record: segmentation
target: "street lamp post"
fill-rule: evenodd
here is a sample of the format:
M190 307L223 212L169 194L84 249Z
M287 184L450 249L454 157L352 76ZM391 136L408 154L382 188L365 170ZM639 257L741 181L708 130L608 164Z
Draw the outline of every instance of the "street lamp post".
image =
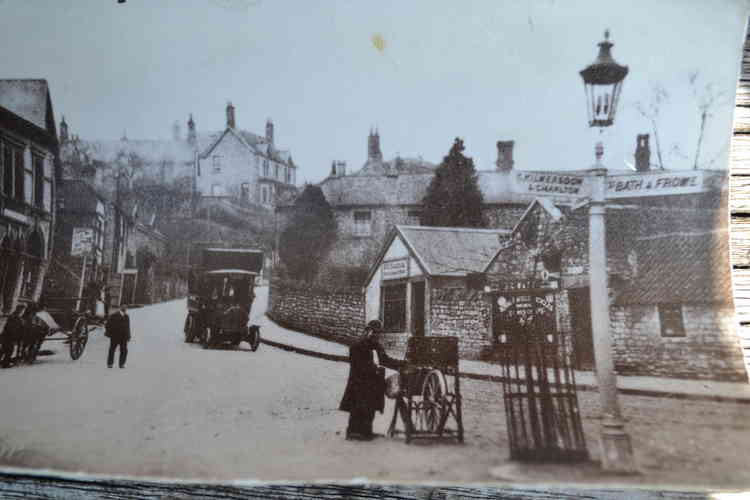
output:
M602 408L601 449L602 469L619 473L631 473L636 472L630 437L626 431L617 396L617 379L612 352L612 339L609 327L609 302L606 245L606 193L607 171L601 163L603 144L598 143L596 149L597 164L591 171L592 190L589 214L589 266L591 313L596 371L597 380ZM587 97L587 108L590 127L604 128L613 124L622 84L629 68L617 64L612 57L610 51L613 45L609 40L609 31L605 31L605 40L599 43L600 52L596 60L581 72Z

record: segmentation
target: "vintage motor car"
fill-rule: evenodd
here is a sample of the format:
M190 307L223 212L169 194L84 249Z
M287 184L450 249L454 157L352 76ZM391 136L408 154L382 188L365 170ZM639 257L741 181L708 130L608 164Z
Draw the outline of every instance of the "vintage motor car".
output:
M188 314L184 325L185 343L199 342L205 349L221 346L238 347L242 341L248 342L253 352L258 349L260 342L260 326L248 324L255 295L254 288L263 264L263 253L259 250L247 249L203 248L200 254L200 261L192 268L188 283Z

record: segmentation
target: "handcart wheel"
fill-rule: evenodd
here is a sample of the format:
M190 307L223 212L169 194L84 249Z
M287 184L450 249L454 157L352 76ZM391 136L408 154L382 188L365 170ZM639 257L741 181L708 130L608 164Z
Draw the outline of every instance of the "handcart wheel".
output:
M86 318L79 316L70 335L70 355L73 360L78 360L83 353L88 340L88 324Z
M447 392L444 374L440 370L434 369L428 372L424 379L422 387L422 395L421 410L417 420L421 431L437 432L443 415L444 407L444 402Z
M259 348L261 339L260 332L260 328L256 325L251 325L248 329L249 344L250 342L252 352L255 352Z

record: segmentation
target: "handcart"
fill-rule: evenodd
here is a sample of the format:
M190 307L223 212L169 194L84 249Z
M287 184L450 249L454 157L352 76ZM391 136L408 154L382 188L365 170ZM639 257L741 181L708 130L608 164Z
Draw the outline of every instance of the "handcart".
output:
M415 439L448 437L457 439L460 443L464 443L464 433L462 417L462 399L460 391L460 380L458 356L458 337L411 337L408 342L405 365L395 377L391 378L390 389L386 394L396 400L395 410L388 431L388 437L403 433L407 444ZM397 428L399 417L403 423L403 431ZM455 427L448 427L448 420L453 420ZM449 376L452 380L449 386Z

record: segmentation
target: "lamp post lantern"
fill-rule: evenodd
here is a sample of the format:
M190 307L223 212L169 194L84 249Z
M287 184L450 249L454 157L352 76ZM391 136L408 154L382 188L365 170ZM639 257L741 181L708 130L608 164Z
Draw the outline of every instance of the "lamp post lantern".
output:
M590 127L607 127L613 124L623 81L628 73L628 67L620 65L614 60L611 54L611 49L613 45L609 40L609 30L604 33L605 39L599 43L599 54L595 61L580 72L584 82L584 89L586 94L589 123Z
M625 430L617 395L617 379L612 352L612 339L609 326L609 302L606 245L606 200L607 170L602 166L603 145L599 142L596 146L596 164L590 172L592 188L589 212L589 268L591 315L596 373L602 409L601 446L601 463L604 470L620 473L631 473L636 472L630 437ZM612 58L610 51L613 44L609 41L609 32L605 31L605 41L599 43L600 51L596 61L580 72L585 84L590 127L604 128L613 124L622 83L628 71L627 67L618 65Z

